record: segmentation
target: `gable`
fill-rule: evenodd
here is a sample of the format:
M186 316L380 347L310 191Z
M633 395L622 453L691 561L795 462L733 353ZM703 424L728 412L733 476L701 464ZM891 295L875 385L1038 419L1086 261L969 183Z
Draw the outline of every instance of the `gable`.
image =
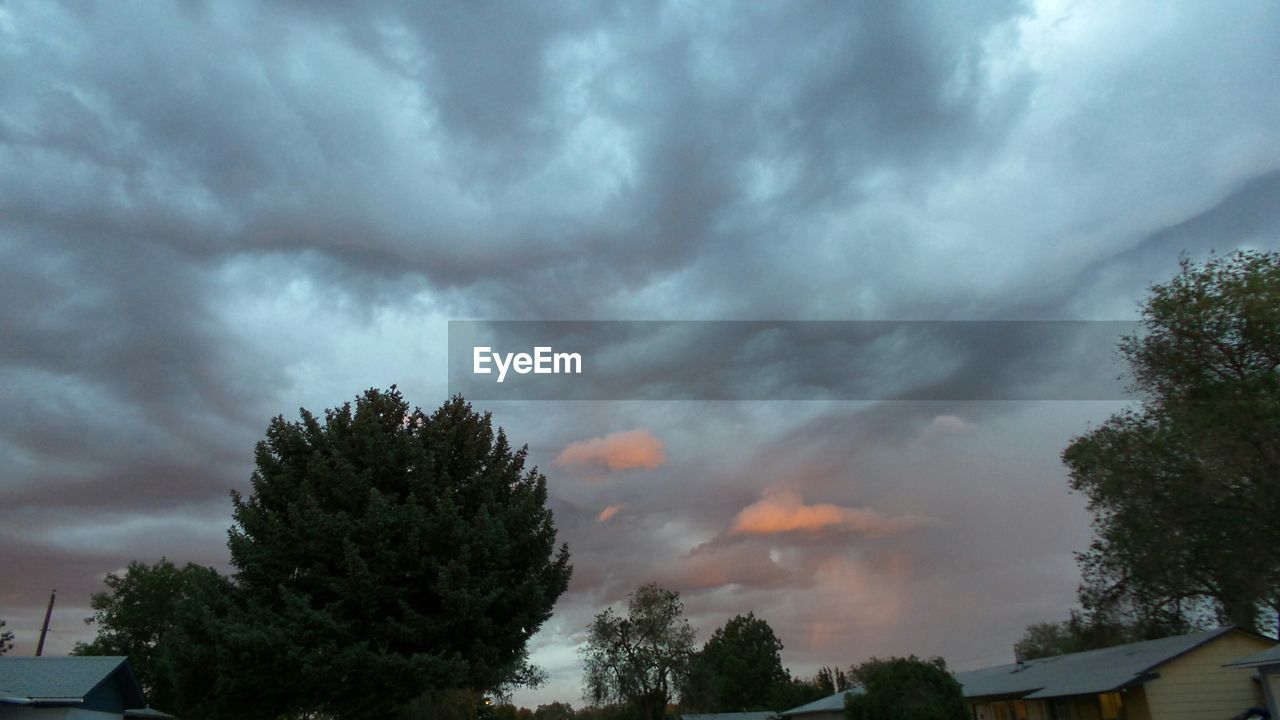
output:
M114 712L145 705L143 692L126 658L117 656L101 657L0 657L0 703L32 705L73 705L89 709L102 709Z

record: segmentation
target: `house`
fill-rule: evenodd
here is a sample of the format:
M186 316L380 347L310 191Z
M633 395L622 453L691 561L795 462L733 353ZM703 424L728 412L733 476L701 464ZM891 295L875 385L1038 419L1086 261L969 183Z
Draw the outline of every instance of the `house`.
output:
M1226 664L1225 667L1238 668L1256 669L1267 700L1269 711L1273 719L1280 718L1280 645L1235 660Z
M0 720L103 720L128 718L161 720L173 717L146 707L143 691L126 657L0 657Z
M1263 703L1261 687L1252 668L1266 667L1280 674L1280 654L1274 640L1230 627L1209 631L957 673L974 720L1228 720ZM842 720L845 696L862 692L854 688L781 713L786 720ZM1270 691L1280 690L1280 681L1272 674Z
M1262 703L1261 689L1251 669L1223 666L1243 656L1272 648L1276 641L1231 627L957 673L976 720L1227 720Z
M863 690L859 687L853 687L798 707L782 712L782 717L787 720L844 720L844 709L846 696L860 694Z

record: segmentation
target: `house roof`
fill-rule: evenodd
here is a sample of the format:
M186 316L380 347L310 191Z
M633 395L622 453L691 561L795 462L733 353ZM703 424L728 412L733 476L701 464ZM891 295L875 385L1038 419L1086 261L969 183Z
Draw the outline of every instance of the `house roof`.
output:
M702 714L684 714L681 716L682 720L768 720L777 716L777 713L766 711L759 712L712 713Z
M173 720L173 716L146 707L143 691L126 658L122 656L76 656L72 657L0 657L0 705L66 706L71 705L92 709L102 709L94 704L104 702L104 691L110 704L122 703L124 707L116 706L112 711L123 712L123 717L144 720ZM133 703L140 707L130 709Z
M1255 667L1275 664L1280 666L1280 644L1271 648L1246 656L1225 664L1224 667Z
M843 711L846 696L861 694L863 691L861 687L853 687L798 707L780 713L787 717L812 713L824 712Z
M1033 699L1108 692L1150 680L1155 668L1228 633L1236 632L1235 628L1227 627L1214 630L1028 661L1021 665L1011 664L958 673L956 677L961 682L966 697L1006 696Z
M0 702L15 703L31 703L61 701L80 701L111 676L120 671L126 672L133 685L137 682L127 664L126 658L121 656L102 656L98 657L0 657Z

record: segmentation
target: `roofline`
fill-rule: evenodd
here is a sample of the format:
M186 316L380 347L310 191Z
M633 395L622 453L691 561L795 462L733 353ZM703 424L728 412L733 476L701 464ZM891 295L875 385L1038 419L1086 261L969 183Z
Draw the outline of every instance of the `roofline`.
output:
M842 712L843 702L847 698L850 693L862 689L860 685L854 685L805 704L797 707L775 713L780 717L786 718L800 716L805 716L818 713L823 713ZM836 697L841 696L842 700L840 708L809 708L809 706L822 701Z
M1044 688L1035 689L1022 696L1034 700L1044 700L1064 698L1092 696L1101 692L1105 693L1125 691L1134 687L1140 686L1148 682L1159 678L1160 676L1158 672L1145 671L1113 687L1097 691L1066 693L1043 695L1039 694Z
M143 688L132 667L132 664L128 656L96 656L99 657L107 657L118 658L120 661L91 688L85 694L86 697L94 692L121 670L119 669L123 666L129 680L138 691L139 697L145 705L146 701L145 688ZM94 656L78 656L81 657L96 657Z
M1241 662L1241 660L1273 650L1280 646L1280 640L1264 635L1247 631L1242 631L1272 643L1272 648L1252 653L1236 660L1223 664L1222 667L1240 668L1252 668L1265 667L1273 665L1280 665L1280 656L1273 658Z
M145 691L137 677L128 656L117 655L85 656L72 655L68 656L39 656L27 658L9 658L36 661L43 659L61 659L69 657L108 659L114 659L118 661L91 687L79 698L31 697L7 696L0 698L0 703L4 704L52 707L57 706L66 706L82 704L85 697L93 693L116 674L123 665L128 678L137 689L142 700L146 702Z
M1221 667L1246 669L1272 667L1270 666L1280 666L1280 657L1275 659L1246 662L1243 663L1234 661L1229 663L1224 663Z
M48 707L71 706L83 704L83 698L68 697L64 698L48 697L4 696L0 698L0 705L16 705L25 706Z
M1155 677L1147 678L1145 676L1152 673L1157 668L1202 647L1208 643L1214 641L1231 633L1236 632L1267 640L1274 640L1258 633L1241 628L1235 624L1221 627L1214 631L1207 631L1207 636L1201 641L1140 671L1136 676L1135 680L1118 687L1127 687L1138 681L1144 683L1160 676L1155 672Z
M982 695L963 695L965 701L979 701L992 700L996 701L1003 700L1013 700L1020 699L1032 693L1037 692L1044 688L1035 688L1033 689L1008 693L997 693Z
M1156 669L1174 660L1184 656L1226 635L1237 632L1275 643L1275 639L1234 625L1230 625L1202 632L1205 636L1202 640L1135 673L1133 677L1103 692L1114 692L1142 685L1160 677ZM966 701L984 700L1017 699L1035 695L1045 689L1044 687L1006 693L996 693L981 695L964 695ZM1033 699L1046 699L1087 695L1092 693L1067 694L1039 696ZM1110 647L1120 647L1152 641L1137 641ZM1056 657L1065 657L1094 651L1090 650L1077 653L1069 653ZM1097 648L1101 650L1110 648Z

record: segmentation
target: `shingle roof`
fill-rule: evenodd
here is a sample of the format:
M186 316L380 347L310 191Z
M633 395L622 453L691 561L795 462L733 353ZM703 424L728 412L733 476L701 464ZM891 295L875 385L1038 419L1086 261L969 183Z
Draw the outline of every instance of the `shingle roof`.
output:
M126 658L118 656L97 657L0 657L0 701L24 701L77 700L82 699L126 662Z
M682 720L767 720L776 717L776 713L768 711L760 712L713 713L701 714L684 714L681 716Z
M853 687L798 707L782 712L782 716L790 716L821 712L843 711L846 695L860 695L863 691L861 687Z
M1013 664L957 673L966 697L1013 696L1034 699L1107 692L1145 681L1155 668L1218 637L1234 631L1231 627L1214 630L1029 661L1020 666Z
M122 695L111 694L112 702L135 703L142 705L145 701L142 690L124 656L77 656L73 657L0 657L0 705L75 705L95 709L93 695L98 688L108 681L116 682L116 691L123 691ZM130 710L125 703L123 710L124 717L142 720L173 720L173 716L145 707Z
M1280 645L1246 656L1225 664L1224 667L1255 667L1265 665L1280 664Z

